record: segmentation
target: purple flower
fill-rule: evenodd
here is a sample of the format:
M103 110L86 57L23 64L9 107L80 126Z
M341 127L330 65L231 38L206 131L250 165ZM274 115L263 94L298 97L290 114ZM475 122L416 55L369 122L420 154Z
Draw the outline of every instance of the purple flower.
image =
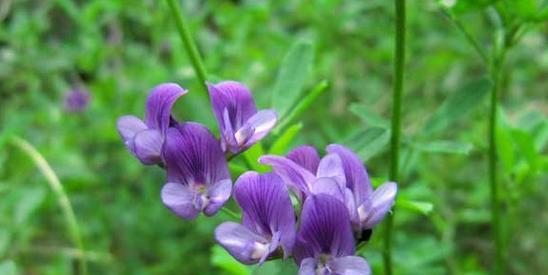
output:
M357 215L353 220L355 229L359 232L363 230L370 229L379 223L389 211L394 204L397 191L397 184L393 182L384 183L375 190L373 190L369 177L363 163L356 154L349 149L341 145L335 144L327 145L326 151L330 154L335 154L339 156L342 161L346 180L346 185L352 192L357 213Z
M145 116L144 121L132 115L128 115L120 117L117 122L117 129L129 151L137 157L145 165L162 164L163 162L161 154L166 132L169 126L174 122L171 117L171 110L176 100L188 92L175 83L165 83L157 86L152 90L147 99Z
M208 216L214 215L230 197L232 185L227 163L217 140L202 124L188 122L169 128L166 132L166 140L163 151L167 170L167 183L162 187L161 197L164 204L177 215L188 220L193 219L201 212Z
M83 87L78 87L73 89L69 92L65 94L64 101L64 107L66 111L76 113L84 111L88 105L91 98L91 96L87 89Z
M362 258L355 255L355 243L352 232L350 220L346 207L337 199L331 196L323 194L309 196L304 204L301 216L301 225L296 240L295 247L293 253L295 260L300 267L299 272L300 275L330 274L355 274L366 275L371 273L368 263Z
M350 190L346 190L345 183L344 172L341 159L337 155L333 154L328 155L320 160L314 148L309 146L303 146L295 149L285 157L270 155L263 156L259 159L259 163L271 165L276 173L280 176L297 196L302 200L312 194L326 193L336 197L344 201L346 196L350 196Z
M245 264L263 263L270 256L277 256L282 253L287 257L292 251L295 238L295 215L286 186L278 176L272 173L260 175L255 172L245 172L237 181L235 185L234 198L243 210L242 223L226 222L218 226L215 231L215 237L218 243L222 246L234 257L239 261Z
M325 193L333 196L345 203L356 232L360 234L363 230L370 229L380 222L393 205L397 191L397 185L392 182L385 183L373 191L367 172L362 162L356 154L342 145L332 144L327 147L328 154L320 160L316 149L307 145L299 147L288 153L287 157L273 156L264 156L259 159L261 163L271 165L275 172L279 174L290 187L301 199L309 195Z
M223 151L233 154L237 154L247 149L268 134L275 125L277 120L277 115L275 111L271 110L263 110L257 111L256 105L250 92L243 84L233 81L225 81L214 85L208 84L209 91L212 104L219 128L221 136L221 144Z

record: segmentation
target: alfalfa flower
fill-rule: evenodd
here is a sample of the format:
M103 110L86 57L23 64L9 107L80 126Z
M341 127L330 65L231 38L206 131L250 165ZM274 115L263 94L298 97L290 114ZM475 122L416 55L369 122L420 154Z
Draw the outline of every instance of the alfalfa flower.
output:
M173 106L177 99L188 92L175 83L165 83L157 86L152 90L147 99L144 121L132 115L126 115L119 118L117 122L117 129L129 151L137 157L142 163L147 165L158 164L163 164L161 153L164 142L167 129L174 122L171 116L171 111Z
M347 209L344 204L337 199L329 195L321 194L309 196L304 203L300 219L300 228L297 234L295 246L293 253L296 262L299 266L299 275L334 274L354 274L367 275L372 273L366 260L355 255L355 241L352 232L351 224Z
M257 110L253 97L247 87L240 83L233 81L224 81L217 84L208 84L209 94L220 132L221 138L221 144L223 151L228 152L233 155L244 151L250 147L268 134L275 125L277 120L277 115L275 111L271 110Z
M207 216L211 216L218 212L231 195L232 184L226 160L217 140L202 124L188 122L169 128L166 132L166 140L163 152L167 173L167 183L162 187L161 197L164 204L177 215L187 220L194 219L201 211Z
M255 172L245 172L237 181L234 188L234 197L242 210L242 223L226 222L218 226L215 231L215 239L222 246L234 257L239 261L245 264L263 263L267 258L281 256L282 252L284 256L289 256L293 248L295 236L295 215L286 186L276 174L270 173L261 175Z

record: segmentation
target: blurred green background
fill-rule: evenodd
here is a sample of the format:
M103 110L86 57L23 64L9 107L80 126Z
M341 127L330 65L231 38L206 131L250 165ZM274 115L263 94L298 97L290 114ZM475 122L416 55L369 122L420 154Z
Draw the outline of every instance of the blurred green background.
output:
M73 274L81 251L75 247L58 199L30 157L17 147L13 137L21 137L37 148L58 176L72 204L82 236L90 274L286 274L295 268L293 262L269 263L261 268L239 266L213 243L213 228L228 218L222 214L189 222L179 219L163 206L158 196L165 176L159 167L144 167L125 150L114 125L118 116L126 114L143 115L146 96L151 87L163 82L175 82L191 91L174 106L178 119L199 121L218 131L207 98L199 86L165 1L93 0L0 0L0 274ZM509 50L503 75L498 131L499 180L502 188L504 241L508 274L548 274L547 148L548 134L548 31L546 1L515 0L520 9L491 1L415 1L408 1L406 78L403 111L402 171L395 234L395 262L397 274L489 274L493 260L487 175L487 127L489 86L487 68L447 13L453 14L488 53L502 25L519 24L523 27L521 39ZM393 59L394 14L392 1L378 0L197 1L181 1L183 12L202 54L211 81L231 79L243 82L251 88L261 109L270 106L282 93L294 101L280 105L288 109L324 79L330 85L303 114L288 123L295 136L283 131L270 135L263 143L265 150L277 143L276 151L283 154L292 146L309 143L323 149L329 143L342 143L354 148L365 161L370 175L380 183L388 173L388 149ZM73 114L63 109L63 97L76 86L84 86L91 94L91 102L83 112ZM374 231L372 240L360 253L366 257L376 273L381 273L382 226ZM233 180L246 164L243 156L235 160ZM282 76L298 74L293 84L283 84ZM283 135L288 143L278 142Z

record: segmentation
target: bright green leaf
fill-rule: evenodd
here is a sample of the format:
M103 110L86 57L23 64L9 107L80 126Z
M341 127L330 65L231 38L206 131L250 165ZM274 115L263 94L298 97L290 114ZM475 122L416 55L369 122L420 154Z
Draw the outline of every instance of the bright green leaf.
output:
M282 130L290 123L292 122L308 109L317 98L326 90L329 85L327 81L324 80L319 83L306 95L305 95L289 113L287 116L281 118L280 122L273 132L274 135L276 135Z
M217 267L226 272L232 275L251 275L253 270L249 267L239 262L232 257L226 250L219 246L216 245L212 247L212 252L211 261L212 265Z
M269 171L269 167L264 165L259 164L258 160L261 156L265 154L262 146L261 143L257 143L251 147L244 152L243 155L246 161L250 167L254 170L258 172L267 172Z
M408 200L404 198L398 197L396 201L396 207L401 208L417 212L424 215L427 215L432 212L434 206L432 203L428 202L412 200Z
M270 154L279 155L285 154L288 150L288 148L295 137L302 128L302 123L297 123L288 128L278 139L274 142L269 151Z
M306 80L311 70L313 59L313 47L311 43L307 42L299 41L292 46L282 62L272 94L272 106L278 113L280 117L284 117L290 109L296 102L299 99Z

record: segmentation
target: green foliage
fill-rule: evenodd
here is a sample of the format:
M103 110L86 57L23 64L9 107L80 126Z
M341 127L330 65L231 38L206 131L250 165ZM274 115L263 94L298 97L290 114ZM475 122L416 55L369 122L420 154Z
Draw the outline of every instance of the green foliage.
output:
M479 106L482 102L482 100L490 90L492 86L491 82L485 78L481 78L467 83L456 91L453 92L433 114L429 119L424 127L423 134L428 135L443 130L449 126L455 121L460 118L468 112Z
M312 44L308 42L299 41L292 45L282 62L278 74L272 93L272 106L278 113L280 117L284 117L291 107L295 105L301 94L306 80L310 73L313 60L313 48Z
M158 197L166 176L160 167L144 167L127 152L115 129L115 119L122 114L143 115L147 91L161 82L174 81L191 91L175 104L174 115L180 120L195 120L217 131L216 123L164 1L89 0L85 1L0 1L0 274L72 274L81 251L73 245L57 198L33 162L10 142L15 135L23 138L39 151L62 183L78 221L91 274L296 274L296 266L291 259L270 261L262 268L242 266L213 244L213 228L230 218L223 214L190 222L181 220L164 207ZM256 162L261 153L283 154L298 144L312 144L322 150L329 143L344 143L356 151L364 161L376 187L386 181L390 161L388 151L393 55L393 9L391 1L326 0L310 5L310 1L187 1L180 1L184 16L212 80L235 79L251 86L259 108L273 106L280 114L276 130L262 144L231 160L232 180L247 169L269 170ZM396 274L485 274L491 272L489 195L486 178L487 100L492 84L484 78L477 80L488 71L459 29L445 19L431 1L407 1L408 16L405 94L403 100L400 198L397 202L394 242ZM547 269L548 221L542 211L548 202L545 189L548 174L546 100L546 21L548 14L546 1L458 0L447 9L477 41L490 59L494 36L502 25L522 38L508 53L501 89L497 133L501 195L507 203L502 207L506 231L505 244L511 255L507 274L543 274ZM93 99L84 113L67 113L62 108L63 95L72 87L81 84L89 89ZM382 226L362 250L376 274L381 274ZM232 201L229 209L238 209Z

